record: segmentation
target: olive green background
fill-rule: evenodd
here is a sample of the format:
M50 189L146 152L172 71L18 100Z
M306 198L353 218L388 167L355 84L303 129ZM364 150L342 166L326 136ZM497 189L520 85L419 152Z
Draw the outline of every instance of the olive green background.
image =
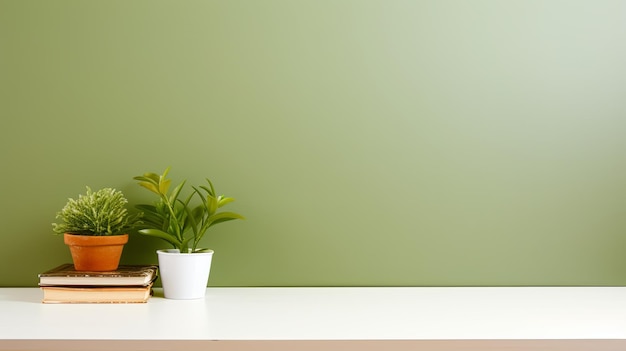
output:
M219 192L237 199L230 207L248 219L216 226L203 243L216 251L209 286L295 286L626 285L626 5L625 1L374 0L74 1L0 1L0 49L1 179L0 286L36 286L38 273L71 259L61 237L53 234L50 225L67 199L91 188L114 187L124 192L133 204L153 199L131 179L135 175L172 166L171 178L196 183L210 176ZM123 263L153 263L163 242L133 234L124 252Z

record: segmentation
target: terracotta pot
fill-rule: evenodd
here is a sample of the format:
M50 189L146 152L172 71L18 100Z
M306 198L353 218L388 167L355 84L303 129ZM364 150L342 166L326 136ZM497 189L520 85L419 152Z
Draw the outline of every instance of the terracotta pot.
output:
M128 242L128 234L105 236L99 236L77 235L66 233L64 236L64 242L69 246L73 261L76 270L85 271L112 271L117 269L118 267L124 245Z

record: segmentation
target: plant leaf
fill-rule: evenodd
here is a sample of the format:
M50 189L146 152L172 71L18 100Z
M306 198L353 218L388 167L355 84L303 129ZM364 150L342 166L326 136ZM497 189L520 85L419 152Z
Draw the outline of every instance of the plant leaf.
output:
M233 212L223 212L215 214L208 219L209 227L224 222L237 219L244 219L246 218L241 215Z
M153 223L159 225L164 220L162 214L158 211L156 207L152 205L139 204L139 205L134 206L138 209L142 211L143 215L143 219L149 221L147 222Z
M183 253L188 253L189 251L189 241L193 238L189 237L191 238L186 238L182 243L179 248L180 252ZM195 246L192 251L192 253L195 249Z
M211 194L214 198L216 193L214 187L211 181L207 178L206 177L206 181L209 183L210 189L210 196Z
M142 229L138 231L141 234L154 237L159 238L166 241L176 247L179 248L182 243L178 241L176 237L166 232L156 229Z
M159 185L158 190L160 194L165 195L167 194L171 183L171 180L169 179L163 179L163 180L159 182Z
M182 181L180 184L173 189L171 195L169 196L169 200L171 204L175 203L186 181Z
M156 206L147 204L138 204L134 207L141 210L145 212L156 213L158 213Z
M220 208L225 205L234 201L236 200L233 198L228 197L224 197L220 195L218 198L218 207Z
M141 176L132 177L134 178L132 179L149 182L156 184L158 184L160 176L154 173L145 173Z
M219 206L218 207L218 202L216 198L210 195L208 195L206 199L206 202L208 210L208 215L209 217L215 214Z

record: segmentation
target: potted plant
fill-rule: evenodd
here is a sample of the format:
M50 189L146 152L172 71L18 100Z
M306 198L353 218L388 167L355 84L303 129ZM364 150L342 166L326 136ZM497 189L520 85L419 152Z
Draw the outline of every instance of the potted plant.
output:
M234 201L234 198L217 195L212 182L206 178L207 185L193 186L187 197L182 197L181 192L186 184L185 180L170 190L171 182L167 177L169 166L161 175L150 173L134 177L138 184L157 195L157 201L153 204L141 204L136 207L144 212L143 228L137 231L142 234L162 239L172 245L171 249L157 250L160 274L165 297L173 299L195 299L204 297L209 276L213 250L198 247L207 230L215 225L237 219L245 219L242 215L232 212L218 211L224 206Z
M70 198L61 211L56 214L56 219L61 219L62 223L52 223L53 231L58 234L64 234L64 242L69 246L73 261L76 270L85 271L112 271L118 268L123 248L128 240L127 231L139 222L141 212L131 216L126 208L128 202L123 193L112 188L104 188L94 192L86 186L86 193L79 195L77 199Z

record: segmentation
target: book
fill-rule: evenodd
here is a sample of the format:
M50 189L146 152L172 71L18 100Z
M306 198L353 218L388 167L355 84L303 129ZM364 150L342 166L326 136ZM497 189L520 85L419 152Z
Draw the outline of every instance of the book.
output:
M42 303L54 303L58 304L65 303L77 303L75 304L85 303L146 303L152 294L152 282L147 285L143 286L111 287L79 287L49 286L42 286L43 296Z
M63 264L59 266L39 274L39 284L41 287L50 286L127 286L134 286L141 287L149 285L156 280L158 271L158 266L154 265L120 265L117 270L105 272L75 271L73 264Z

